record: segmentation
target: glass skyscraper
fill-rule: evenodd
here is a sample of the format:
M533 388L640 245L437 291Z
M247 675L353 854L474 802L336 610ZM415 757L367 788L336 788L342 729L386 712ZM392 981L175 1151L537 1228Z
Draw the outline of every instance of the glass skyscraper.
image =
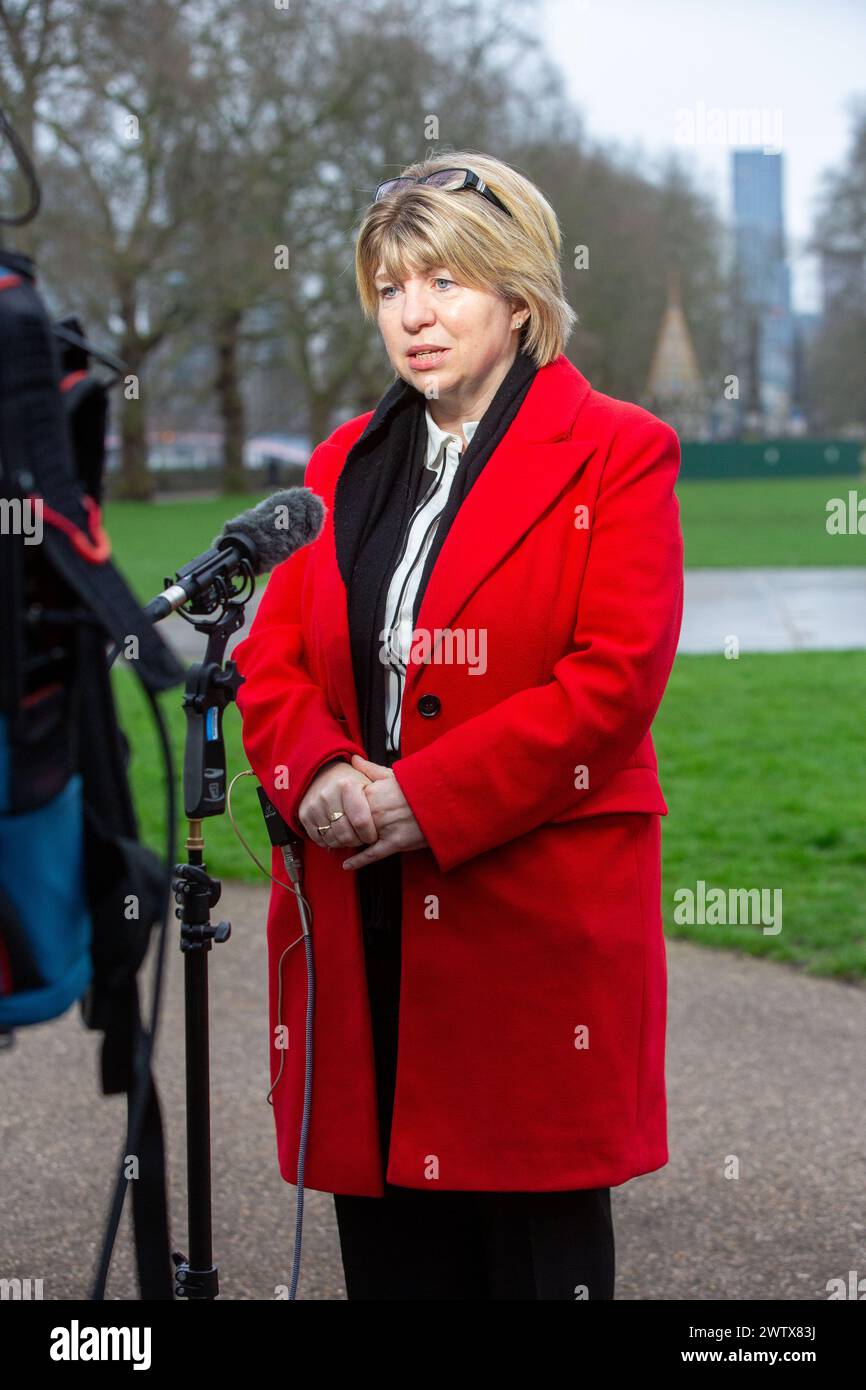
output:
M793 383L793 321L790 290L790 271L786 258L782 193L783 155L756 149L743 149L732 151L733 182L737 374L739 378L741 423L746 422L751 412L756 411L767 433L784 431L789 415Z

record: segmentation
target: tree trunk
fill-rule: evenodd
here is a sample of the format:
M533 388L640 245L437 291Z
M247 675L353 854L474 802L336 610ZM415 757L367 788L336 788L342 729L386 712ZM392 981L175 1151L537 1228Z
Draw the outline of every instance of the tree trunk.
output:
M223 452L222 491L227 494L247 491L247 482L243 465L243 453L245 426L244 405L239 379L239 335L242 313L232 309L222 316L217 326L216 341L217 367L215 384L223 427Z
M121 384L120 426L121 446L117 497L127 500L150 500L155 490L153 477L149 470L146 428L146 410L142 395L142 368L144 357L138 338L126 335L120 345L120 356L127 368Z
M313 392L309 398L309 422L311 442L311 451L327 438L329 432L329 424L331 413L330 405L328 399L323 395Z

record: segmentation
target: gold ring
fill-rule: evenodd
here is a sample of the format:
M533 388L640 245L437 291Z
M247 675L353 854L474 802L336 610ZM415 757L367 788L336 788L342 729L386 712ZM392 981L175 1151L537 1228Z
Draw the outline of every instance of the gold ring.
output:
M333 848L324 841L325 834L333 827L333 824L345 814L341 809L330 813L330 823L323 825L318 825L317 829L323 842L328 849Z

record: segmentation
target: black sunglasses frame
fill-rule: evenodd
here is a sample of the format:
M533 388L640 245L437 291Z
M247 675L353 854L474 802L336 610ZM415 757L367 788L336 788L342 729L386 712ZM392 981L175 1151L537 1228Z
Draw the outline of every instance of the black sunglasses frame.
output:
M458 192L468 187L473 189L486 198L495 206L511 217L512 213L472 169L456 167L452 168L435 170L432 174L418 178L411 176L402 176L384 181L377 187L373 201L377 202L388 196L399 187L414 183L423 183L447 173L463 173L464 182L459 187L444 190L450 192Z

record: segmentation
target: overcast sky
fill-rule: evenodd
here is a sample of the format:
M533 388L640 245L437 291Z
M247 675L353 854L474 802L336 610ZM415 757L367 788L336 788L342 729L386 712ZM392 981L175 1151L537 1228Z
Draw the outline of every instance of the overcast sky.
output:
M814 262L800 248L812 229L813 206L823 168L842 163L849 145L851 125L846 100L866 93L866 0L543 0L543 35L565 74L571 95L583 114L588 137L615 141L622 149L651 159L675 149L693 165L697 179L727 218L731 213L730 148L701 136L701 120L716 108L726 112L725 127L736 130L737 111L755 110L761 113L762 145L782 149L785 213L793 277L794 307L803 310L820 308ZM698 141L687 144L692 122Z

